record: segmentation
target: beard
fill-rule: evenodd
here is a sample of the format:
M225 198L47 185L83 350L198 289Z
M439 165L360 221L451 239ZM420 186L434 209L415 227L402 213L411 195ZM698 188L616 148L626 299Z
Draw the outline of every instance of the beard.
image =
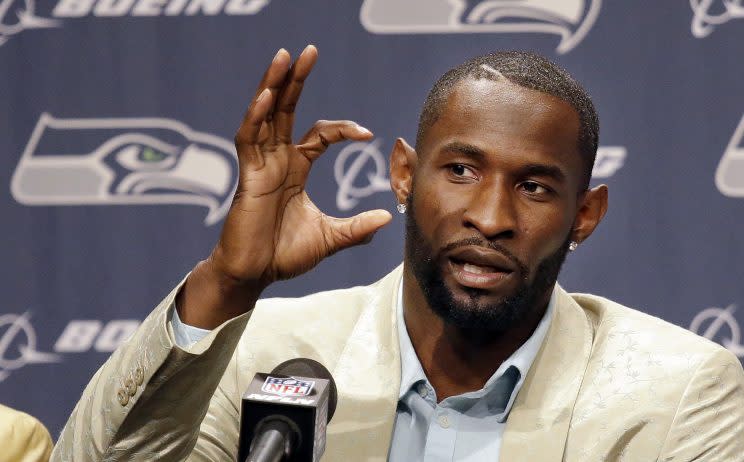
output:
M537 309L544 308L537 306L553 288L567 253L570 241L570 234L558 249L538 264L532 277L526 265L500 244L477 237L465 239L449 244L436 255L430 242L424 237L418 224L415 219L411 193L407 201L405 254L415 277L431 309L446 323L465 330L476 332L487 332L489 337L495 334L501 334L528 321ZM507 295L496 301L483 302L488 293L485 289L462 288L467 295L467 300L457 299L454 293L445 285L442 269L446 261L442 255L446 252L462 246L479 246L497 251L509 259L518 268L520 279L517 289L511 294Z

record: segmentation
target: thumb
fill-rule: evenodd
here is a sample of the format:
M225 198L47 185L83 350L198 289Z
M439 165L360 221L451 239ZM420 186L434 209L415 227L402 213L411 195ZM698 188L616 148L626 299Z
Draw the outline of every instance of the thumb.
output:
M340 250L356 245L369 242L376 231L390 222L392 218L391 214L385 210L378 209L364 212L352 217L346 218L334 218L330 220L331 232L331 236L329 248L330 253L334 253Z

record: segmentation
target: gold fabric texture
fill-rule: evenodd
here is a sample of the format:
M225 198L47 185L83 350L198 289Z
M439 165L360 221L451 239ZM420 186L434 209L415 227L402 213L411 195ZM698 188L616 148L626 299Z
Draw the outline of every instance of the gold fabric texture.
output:
M57 461L181 461L233 461L237 452L240 397L255 373L271 371L280 361L303 356L323 362L334 375L339 391L338 409L328 428L328 441L323 461L385 461L392 433L400 382L400 359L396 327L395 305L402 266L373 285L319 293L302 298L261 300L252 312L225 323L185 352L174 344L168 321L178 285L153 312L131 339L111 356L89 383L63 431L51 459ZM569 294L558 287L554 319L508 419L501 451L501 461L675 461L744 462L744 372L737 358L722 347L681 328L597 296Z
M37 419L25 413L0 405L0 460L16 462L45 462L49 460L53 445L49 432Z

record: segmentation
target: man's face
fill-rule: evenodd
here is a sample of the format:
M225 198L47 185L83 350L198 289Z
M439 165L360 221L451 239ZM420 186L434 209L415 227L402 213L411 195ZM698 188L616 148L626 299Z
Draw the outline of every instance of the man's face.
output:
M453 89L438 119L427 131L418 147L418 161L414 174L407 221L406 258L431 308L448 322L460 327L503 331L546 305L567 250L582 188L583 165L577 147L579 124L578 115L568 104L553 96L520 87L504 80L498 81L468 79L461 82Z

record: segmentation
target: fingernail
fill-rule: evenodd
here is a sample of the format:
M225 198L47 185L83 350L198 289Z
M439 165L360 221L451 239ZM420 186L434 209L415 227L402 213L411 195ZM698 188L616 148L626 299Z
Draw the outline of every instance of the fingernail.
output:
M283 48L280 48L277 52L274 58L273 57L273 62L276 62L281 54L283 53L281 52L285 52L287 51Z
M267 88L260 93L256 100L256 102L260 102L266 95L270 93L270 90Z
M366 128L359 125L357 125L357 130L365 134L372 134L372 132Z

